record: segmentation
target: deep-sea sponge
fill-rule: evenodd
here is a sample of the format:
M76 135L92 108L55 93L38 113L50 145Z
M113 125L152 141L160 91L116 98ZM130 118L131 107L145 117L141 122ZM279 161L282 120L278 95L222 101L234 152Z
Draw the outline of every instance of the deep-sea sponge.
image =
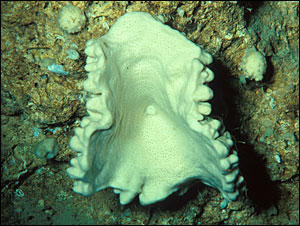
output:
M85 25L86 21L86 18L82 10L77 7L72 5L72 4L69 3L63 7L60 11L58 17L58 23L60 28L61 28L68 33L72 34L73 33L79 32Z
M267 62L264 55L258 51L257 51L254 46L253 48L247 49L245 51L244 56L240 65L240 69L245 73L245 77L249 79L250 80L260 81L263 79L263 75L266 71L267 66Z
M178 191L182 195L197 180L218 189L227 201L235 200L239 194L238 187L244 179L239 175L237 151L232 150L233 142L229 132L220 133L221 122L208 116L211 111L211 106L208 102L213 96L213 92L206 84L214 79L214 73L206 66L212 62L212 56L206 52L185 37L179 32L153 18L150 14L142 12L131 12L120 17L107 34L98 39L92 39L87 42L85 52L88 56L85 68L89 73L88 78L84 83L84 89L91 94L86 104L89 116L84 117L81 122L80 127L75 129L75 134L70 141L70 148L79 154L71 160L71 167L67 169L67 174L72 178L76 179L73 190L86 196L108 187L112 187L115 193L120 194L120 204L130 203L134 197L138 195L141 205L147 205L163 200L172 193Z

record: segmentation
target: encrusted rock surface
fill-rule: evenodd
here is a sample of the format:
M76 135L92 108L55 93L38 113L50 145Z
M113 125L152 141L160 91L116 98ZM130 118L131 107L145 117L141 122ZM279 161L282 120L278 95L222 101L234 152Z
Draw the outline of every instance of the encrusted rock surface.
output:
M223 2L75 2L71 3L80 8L87 17L86 27L76 34L67 34L58 26L57 17L60 10L67 2L1 2L1 165L1 224L73 224L213 224L299 224L299 41L299 2L287 2L241 3L235 1ZM188 39L204 47L214 58L214 63L211 68L218 79L212 87L217 97L222 96L222 106L214 106L215 113L221 115L228 130L235 136L240 159L240 167L247 184L248 189L237 202L229 204L227 208L221 209L222 197L217 191L201 186L195 186L182 198L172 197L160 205L152 207L141 207L137 201L125 207L121 207L116 196L110 191L104 191L87 198L74 194L71 189L72 181L66 177L65 172L73 153L68 146L68 141L73 134L73 129L85 114L85 95L81 84L87 77L84 67L86 57L83 51L87 40L93 38L97 38L105 34L118 17L129 11L144 11L160 17L173 28L185 33ZM254 47L267 57L267 71L262 82L243 81L243 73L239 68L245 49ZM35 144L48 137L56 137L61 149L57 156L50 160L36 158L33 151ZM60 75L49 71L46 67L54 63L62 66L69 75ZM79 59L73 60L68 58L68 51L74 44L78 47Z

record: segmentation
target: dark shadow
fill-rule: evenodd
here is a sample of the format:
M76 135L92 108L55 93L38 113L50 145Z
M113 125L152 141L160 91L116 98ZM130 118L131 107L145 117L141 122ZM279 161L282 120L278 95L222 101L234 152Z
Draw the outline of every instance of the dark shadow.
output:
M236 114L235 105L235 98L238 97L238 93L233 88L229 81L231 78L229 70L225 67L222 64L219 60L214 59L214 63L208 66L214 72L215 76L214 80L208 84L210 88L212 88L214 93L214 97L210 102L212 106L212 110L211 114L212 116L221 117L225 126L228 131L230 127L233 128L239 123L231 120L225 120L230 117L229 110L235 114Z
M266 56L267 66L266 73L264 75L264 79L263 77L262 83L268 84L273 83L274 67L271 61L271 57Z
M199 194L205 185L202 184L199 179L199 183L196 184L190 187L187 192L183 195L178 195L178 192L176 192L171 195L166 199L163 201L157 203L159 206L160 210L163 210L176 211L180 209L188 203L189 201L194 200L196 199L198 194Z
M277 205L280 198L279 190L275 182L271 181L270 176L267 174L266 163L263 156L255 153L252 146L244 144L240 144L238 145L240 164L240 169L244 177L246 184L247 191L246 196L253 202L255 207L258 212L264 209L267 209L273 205Z
M241 173L244 177L247 190L247 197L252 200L257 210L266 209L272 205L276 205L280 197L278 189L275 183L271 181L270 177L267 173L266 164L263 156L256 153L253 146L237 142L236 144L240 161L239 165ZM241 117L236 108L237 104L241 100L239 92L233 87L238 87L238 84L232 85L235 83L239 83L238 79L234 79L226 68L222 65L220 61L215 60L213 65L210 68L215 72L215 80L209 85L213 88L215 97L212 101L213 110L212 115L220 116L223 117L223 122L226 128L237 141L245 141L248 139L242 136L237 128L240 128ZM273 73L272 67L269 67L268 76L266 79L270 78Z
M252 18L256 13L256 12L264 3L264 1L238 1L238 5L243 6L244 8L244 16L246 23L247 27L248 26Z
M167 197L167 198L163 200L150 205L145 206L151 209L152 208L158 208L163 211L176 211L180 209L185 206L188 202L197 198L197 196L206 185L202 184L199 179L199 182L190 187L187 192L183 195L179 195L179 192L175 192ZM132 202L126 205L127 206L129 207L133 205L140 205L138 196L136 196Z
M238 1L238 5L243 6L246 8L252 8L250 9L255 10L264 4L264 1Z

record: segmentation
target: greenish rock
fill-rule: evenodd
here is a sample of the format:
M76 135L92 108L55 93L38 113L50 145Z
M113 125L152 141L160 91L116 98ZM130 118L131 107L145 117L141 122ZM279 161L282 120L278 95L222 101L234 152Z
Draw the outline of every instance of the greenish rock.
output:
M41 159L45 158L50 159L56 156L59 150L59 146L57 141L56 138L50 137L51 138L46 138L40 142L37 143L34 148L34 153L36 157Z

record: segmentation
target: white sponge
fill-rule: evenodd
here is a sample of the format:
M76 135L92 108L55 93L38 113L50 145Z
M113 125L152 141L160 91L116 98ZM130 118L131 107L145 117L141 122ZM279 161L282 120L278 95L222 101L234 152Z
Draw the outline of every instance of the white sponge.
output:
M266 59L265 59L264 55L259 52L253 47L253 48L245 50L245 52L244 56L240 65L240 69L244 71L245 75L245 77L251 80L260 81L263 79L263 75L266 71L267 65Z
M74 6L71 4L66 4L60 11L58 17L58 23L60 28L61 28L68 33L74 33L78 32L85 26L86 18L83 12L78 7Z

